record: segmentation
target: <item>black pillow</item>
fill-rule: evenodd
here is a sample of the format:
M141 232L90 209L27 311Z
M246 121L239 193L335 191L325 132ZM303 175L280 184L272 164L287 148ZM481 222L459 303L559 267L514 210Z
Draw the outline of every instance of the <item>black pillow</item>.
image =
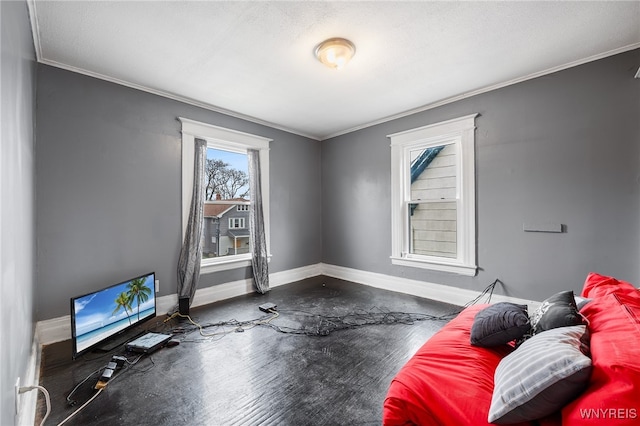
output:
M478 312L475 317L471 330L470 342L475 346L488 347L501 345L520 338L530 330L530 323L528 318L526 305L519 305L507 302L500 302L489 306Z
M582 316L581 316L577 307L573 291L564 291L556 294L545 300L530 318L531 326L531 331L533 335L548 330L561 327L586 324Z

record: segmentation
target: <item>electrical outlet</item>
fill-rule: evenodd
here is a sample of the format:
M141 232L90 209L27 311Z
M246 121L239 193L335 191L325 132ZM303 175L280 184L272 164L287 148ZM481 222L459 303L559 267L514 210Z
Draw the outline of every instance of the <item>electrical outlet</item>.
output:
M160 292L160 284L159 280L155 280L155 292L158 293Z
M18 377L16 381L15 388L15 414L19 414L19 405L20 391L19 393L20 387L20 377Z

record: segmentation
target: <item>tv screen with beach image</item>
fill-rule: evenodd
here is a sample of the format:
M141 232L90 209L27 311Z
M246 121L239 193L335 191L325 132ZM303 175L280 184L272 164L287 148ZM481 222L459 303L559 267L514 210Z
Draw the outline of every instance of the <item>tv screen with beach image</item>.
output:
M155 317L156 310L155 297L155 273L149 273L89 294L71 299L73 344L74 344L74 357L83 352L98 345L111 337L148 319Z

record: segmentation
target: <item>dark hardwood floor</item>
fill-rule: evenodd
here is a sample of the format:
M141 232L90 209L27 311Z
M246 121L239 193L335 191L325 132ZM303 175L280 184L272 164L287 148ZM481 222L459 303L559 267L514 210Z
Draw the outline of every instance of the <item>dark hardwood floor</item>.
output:
M181 343L177 346L163 348L120 370L96 398L64 424L77 425L370 425L381 424L382 404L390 382L394 375L425 341L445 324L444 320L423 320L407 323L407 316L388 312L412 313L439 316L460 310L455 306L326 277L316 277L275 288L265 295L251 294L190 310L192 319L200 325L257 319L267 320L272 316L258 310L258 305L268 302L276 303L279 317L258 326L244 325L210 326L203 328L204 337L187 320L173 319L165 323L166 316L160 316L144 325L146 330L174 333ZM124 355L132 362L137 356L125 352L122 346L108 353L91 353L72 361L70 341L48 345L43 348L40 382L51 393L52 411L45 424L57 425L95 395L96 374L77 388L71 399L77 401L73 407L68 404L67 397L74 387L110 361L112 355ZM36 424L40 423L45 411L44 401L39 397ZM373 321L384 323L375 325L360 325Z

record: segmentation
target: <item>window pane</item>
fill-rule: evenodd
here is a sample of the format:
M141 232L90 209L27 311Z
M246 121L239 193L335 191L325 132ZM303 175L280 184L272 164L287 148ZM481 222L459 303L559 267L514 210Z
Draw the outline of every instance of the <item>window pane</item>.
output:
M225 200L248 197L249 191L248 162L246 154L226 151L212 148L208 148L205 173L206 195L206 200L212 200L221 199Z
M455 258L457 257L457 234L456 236L457 225L456 221L457 215L457 205L455 201L453 202L426 202L409 204L410 253L421 255Z
M439 146L417 149L410 151L410 180L411 178L409 213L409 251L413 254L452 258L457 258L456 225L457 212L456 195L456 153L454 144L448 144ZM431 199L435 202L424 202Z
M456 152L453 144L439 146L419 149L410 151L411 159L409 174L411 179L410 196L411 200L439 200L443 199L452 200L456 199Z
M218 149L208 148L205 174L206 198L204 209L204 224L202 240L203 259L217 257L238 255L250 252L248 222L249 224L249 184L247 155L242 153L236 153Z

